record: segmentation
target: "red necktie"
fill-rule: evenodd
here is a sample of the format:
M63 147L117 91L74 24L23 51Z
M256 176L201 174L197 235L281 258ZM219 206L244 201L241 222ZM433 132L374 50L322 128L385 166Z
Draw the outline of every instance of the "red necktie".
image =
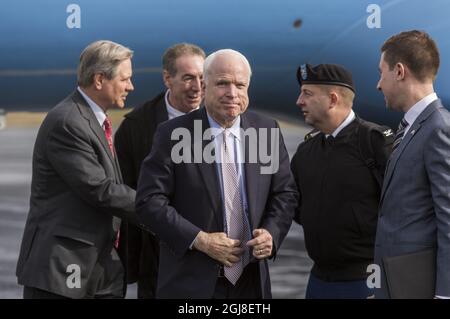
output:
M114 242L114 246L117 250L119 246L120 234L120 230L118 230L117 233L116 238Z
M110 119L108 118L110 117L106 117L104 122L103 125L104 126L105 136L108 142L109 147L114 158L114 149L112 137L112 124Z
M104 126L105 136L108 142L109 147L114 158L114 148L112 138L112 125L111 121L109 117L106 117L103 126ZM119 246L120 233L120 229L117 233L116 238L114 242L114 246L117 250Z

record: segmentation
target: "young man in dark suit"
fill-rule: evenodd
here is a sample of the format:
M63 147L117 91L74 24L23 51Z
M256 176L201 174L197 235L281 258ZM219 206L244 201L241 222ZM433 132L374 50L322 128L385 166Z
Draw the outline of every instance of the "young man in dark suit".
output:
M435 280L434 297L450 299L450 271L448 266L450 262L450 198L449 194L450 176L450 115L434 91L433 83L438 72L440 61L438 48L433 39L425 32L414 30L400 33L389 38L382 46L379 66L380 78L377 87L384 94L387 108L405 113L395 136L392 153L389 159L382 191L375 247L375 261L381 268L381 286L375 290L376 298L390 298L384 268L384 258L413 254L427 250L435 252L435 260L429 260L429 269L434 269L434 273L428 274L430 282ZM398 289L409 291L411 287L405 286ZM409 265L404 266L403 273L407 274ZM413 275L414 279L420 283L420 279ZM431 290L430 297L434 296ZM429 283L430 288L434 283Z

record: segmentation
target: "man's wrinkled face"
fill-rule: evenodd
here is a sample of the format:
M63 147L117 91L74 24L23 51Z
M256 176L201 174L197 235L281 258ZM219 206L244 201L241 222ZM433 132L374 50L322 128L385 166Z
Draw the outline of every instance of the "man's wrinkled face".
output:
M118 66L116 75L112 79L108 79L105 77L102 78L101 89L101 99L107 110L108 109L114 107L124 108L125 102L127 96L129 92L135 90L131 81L132 73L132 68L131 59L128 59L121 62Z
M185 113L192 111L194 109L198 108L202 100L202 91L203 69L204 57L197 55L184 55L177 58L175 62L176 70L176 74L172 76L165 69L163 74L165 86L170 90L169 97L169 101L172 106Z
M217 57L209 68L207 82L205 82L205 105L210 115L220 124L226 126L233 123L235 119L247 109L249 103L248 90L250 82L250 71L247 65L242 60L237 57L229 55L225 55Z

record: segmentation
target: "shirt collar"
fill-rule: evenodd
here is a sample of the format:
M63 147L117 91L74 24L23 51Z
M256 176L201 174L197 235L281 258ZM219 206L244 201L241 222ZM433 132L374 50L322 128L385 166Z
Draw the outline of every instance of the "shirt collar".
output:
M437 94L433 92L422 99L412 106L407 112L404 117L407 122L408 122L408 126L410 126L414 123L417 118L424 110L428 105L438 99Z
M215 138L222 133L225 129L212 118L207 111L207 115L210 126L212 132L212 136ZM241 133L240 123L241 119L239 115L231 127L226 129L233 135L233 136L239 140L241 139L240 131Z
M171 105L168 98L170 93L170 89L168 89L165 94L165 99L166 107L168 114L169 120L175 118L179 116L185 115L187 113L182 112ZM196 108L192 110L193 111L199 108L199 107Z
M345 120L339 125L331 135L334 137L336 137L339 133L341 131L352 122L355 118L356 116L352 109L349 114ZM328 134L325 136L327 137L330 135Z
M102 127L107 116L106 115L102 108L95 103L88 95L84 93L80 87L78 85L77 89L80 94L81 94L88 104L94 113L95 116L101 127Z

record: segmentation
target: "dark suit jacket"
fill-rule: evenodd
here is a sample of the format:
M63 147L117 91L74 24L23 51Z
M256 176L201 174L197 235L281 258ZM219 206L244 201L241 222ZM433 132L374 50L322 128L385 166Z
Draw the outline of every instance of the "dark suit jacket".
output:
M144 159L151 150L153 138L157 127L160 123L168 120L168 117L165 100L165 91L149 101L128 113L115 134L115 146L122 174L125 184L136 190L141 165ZM158 264L159 244L154 236L147 232L143 232L140 228L129 225L127 230L128 234L128 283L139 281L139 285L140 294L143 293L142 297L154 297L156 286Z
M141 165L146 156L148 155L152 147L153 137L156 131L157 126L162 122L168 120L168 117L165 100L165 91L150 101L134 109L126 115L115 135L115 145L124 181L124 183L136 190Z
M137 211L141 221L160 237L160 261L157 298L211 298L214 292L219 268L219 263L203 253L189 248L200 230L207 232L224 232L223 209L216 163L183 163L175 164L171 159L171 149L178 141L171 141L172 131L176 128L186 128L194 137L194 120L201 120L203 131L209 127L205 108L161 124L157 129L152 150L142 165L137 192ZM297 202L297 193L289 166L289 158L281 134L279 134L279 170L273 174L264 175L260 174L261 163L245 163L246 190L249 206L249 217L252 229L265 228L271 233L274 243L274 251L278 250L291 224ZM276 121L248 112L241 115L241 128L278 128ZM267 260L259 261L260 287L264 298L271 298L270 281ZM205 146L210 141L198 141L194 138L191 143Z
M127 218L136 222L134 211L135 191L123 184L118 162L111 153L104 132L91 109L77 90L48 113L39 130L34 148L30 208L25 228L16 272L19 284L41 289L72 298L81 298L92 285L92 272L97 263L106 264L110 262L113 243L122 218L125 223ZM81 288L68 288L66 282L69 275L66 268L72 264L80 265L81 271Z
M432 248L437 249L436 266L436 295L450 297L450 196L449 192L450 178L450 114L443 106L439 99L427 106L411 126L399 145L391 155L388 162L382 192L376 238L375 253L375 262L383 268L383 258L413 253ZM389 298L385 273L381 271L381 288L375 290L375 297L380 298Z

